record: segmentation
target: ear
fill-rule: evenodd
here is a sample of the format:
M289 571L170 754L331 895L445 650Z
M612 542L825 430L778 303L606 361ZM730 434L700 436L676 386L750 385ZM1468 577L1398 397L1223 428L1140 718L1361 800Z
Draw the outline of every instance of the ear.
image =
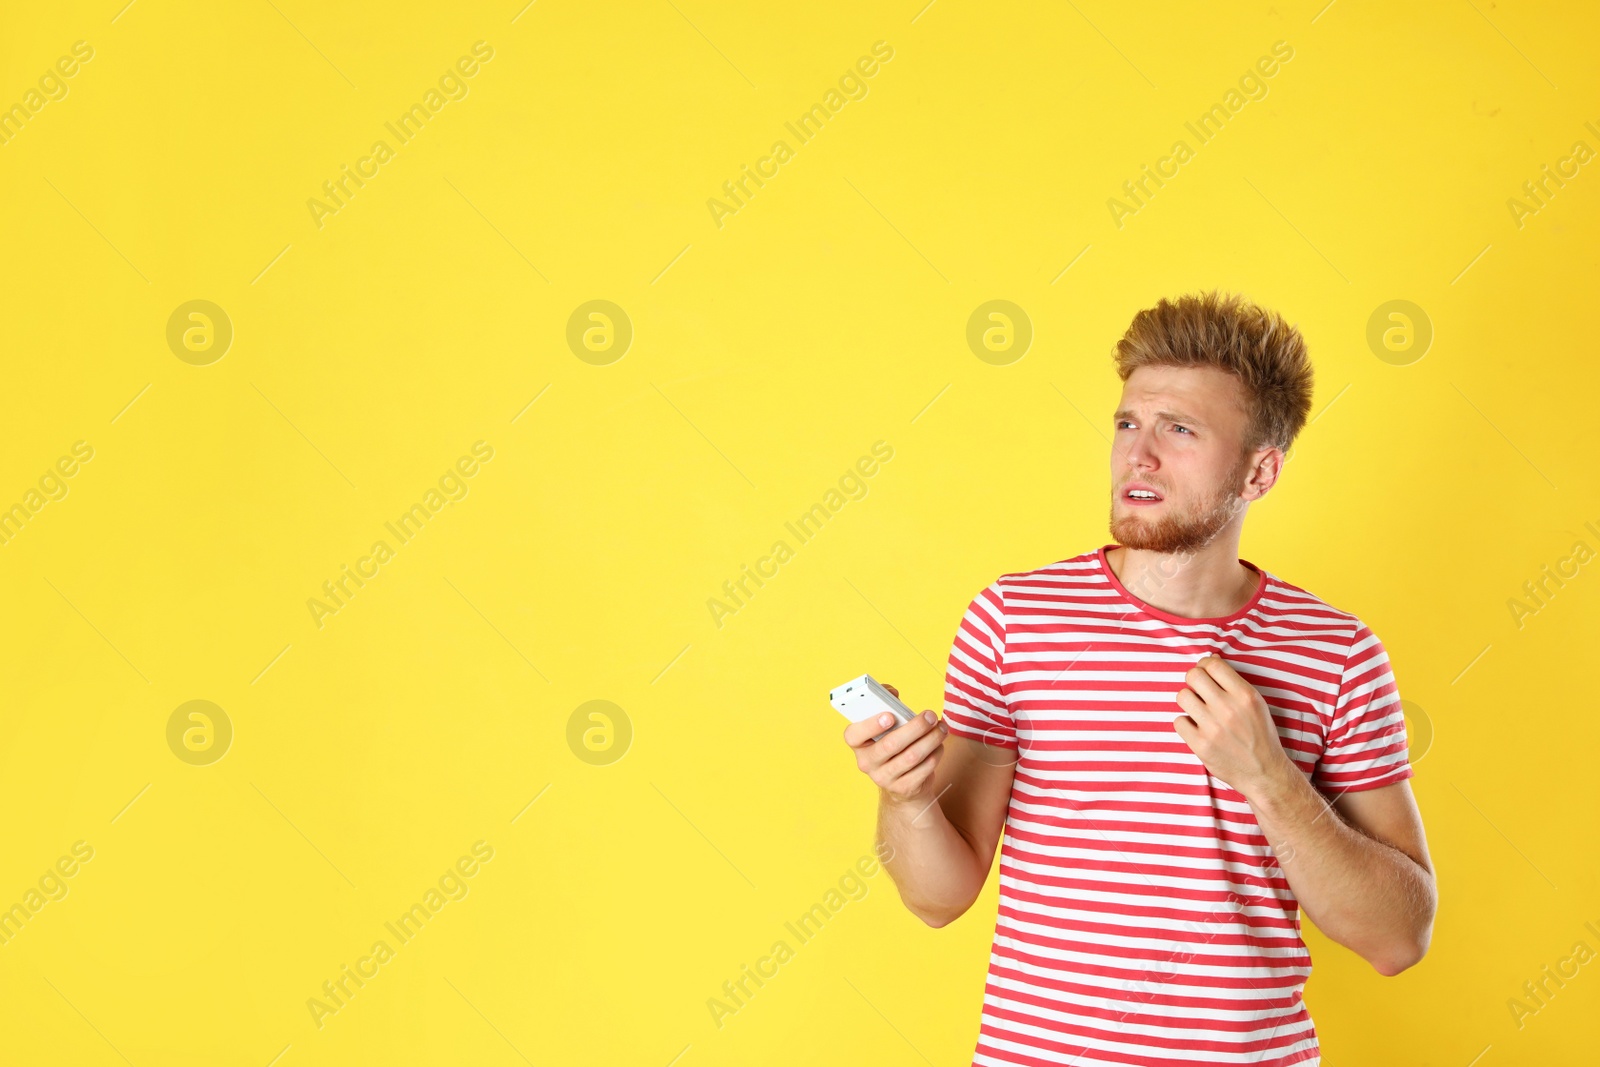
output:
M1284 459L1284 453L1275 446L1255 451L1251 454L1248 478L1241 494L1245 500L1255 500L1263 496L1275 485L1282 470Z

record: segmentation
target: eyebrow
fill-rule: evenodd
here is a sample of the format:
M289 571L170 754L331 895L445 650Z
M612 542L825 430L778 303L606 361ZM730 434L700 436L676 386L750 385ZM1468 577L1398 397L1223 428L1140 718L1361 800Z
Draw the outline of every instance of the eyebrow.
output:
M1180 423L1204 429L1208 428L1204 422L1180 412L1164 410L1154 413L1157 419ZM1135 413L1126 409L1116 411L1113 417L1114 421L1119 421L1125 419L1132 421L1136 419Z

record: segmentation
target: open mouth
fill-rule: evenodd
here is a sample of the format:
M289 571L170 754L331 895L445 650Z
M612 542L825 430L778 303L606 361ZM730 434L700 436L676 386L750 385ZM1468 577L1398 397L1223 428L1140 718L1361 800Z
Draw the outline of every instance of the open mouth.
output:
M1128 503L1135 505L1151 505L1161 502L1164 498L1159 492L1145 485L1135 483L1124 488L1121 498Z

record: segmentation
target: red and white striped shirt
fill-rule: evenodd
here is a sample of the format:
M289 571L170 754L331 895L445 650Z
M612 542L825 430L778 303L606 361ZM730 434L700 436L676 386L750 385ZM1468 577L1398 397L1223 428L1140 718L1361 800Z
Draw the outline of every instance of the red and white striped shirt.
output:
M1185 672L1205 654L1217 653L1266 699L1287 754L1325 796L1394 784L1412 775L1398 694L1385 648L1359 619L1243 560L1263 577L1248 604L1227 617L1190 619L1155 609L1126 590L1104 558L1109 546L1030 571L1003 575L971 600L955 638L946 675L945 716L951 733L1010 750L1017 764L1000 856L999 904L974 1064L1091 1067L1320 1064L1319 1040L1301 994L1312 964L1300 932L1298 903L1244 796L1210 774L1173 728Z

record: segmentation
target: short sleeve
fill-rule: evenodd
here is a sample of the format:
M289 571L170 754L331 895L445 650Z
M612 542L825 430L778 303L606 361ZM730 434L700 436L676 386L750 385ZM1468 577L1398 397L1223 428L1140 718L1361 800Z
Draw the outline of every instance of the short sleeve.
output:
M1003 693L1001 680L1005 642L1005 616L1003 595L998 579L975 596L966 608L954 638L948 662L945 683L944 717L952 734L1000 747L1017 748L1014 724Z
M1394 784L1414 775L1409 760L1407 730L1390 661L1383 644L1367 626L1359 625L1345 662L1325 748L1310 778L1316 789L1335 795Z

